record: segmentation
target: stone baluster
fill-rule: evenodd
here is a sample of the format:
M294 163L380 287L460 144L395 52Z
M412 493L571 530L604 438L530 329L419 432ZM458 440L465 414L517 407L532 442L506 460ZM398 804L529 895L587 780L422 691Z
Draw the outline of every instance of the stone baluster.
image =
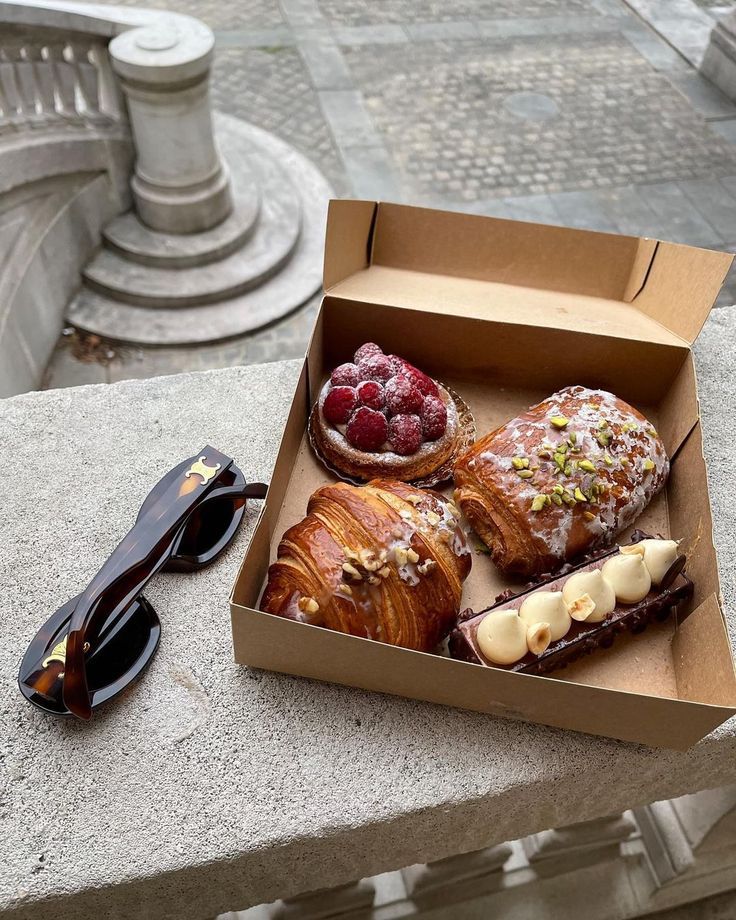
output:
M15 68L7 50L0 48L0 125L14 127L18 124L20 107L19 96L15 76Z
M338 920L349 917L349 920L359 920L370 917L375 894L375 886L369 878L360 881L332 888L318 890L277 902L269 910L270 920Z
M424 864L414 865L401 870L408 897L422 910L428 910L475 898L495 892L503 886L504 866L512 851L511 846L506 843L465 854L456 855Z
M57 112L64 121L71 124L81 124L82 120L77 110L76 93L76 73L74 65L67 60L65 54L67 43L61 41L48 43L48 59L53 72L57 95Z
M172 233L189 233L207 230L222 222L231 211L232 203L228 173L215 144L209 100L209 76L214 44L213 34L207 26L195 20L171 21L169 26L163 24L130 30L115 38L109 47L113 69L120 79L127 104L137 157L132 187L139 218L152 229Z
M704 76L722 90L727 96L736 101L736 11L726 13L720 18L711 33L710 40L699 69Z
M629 838L636 830L636 825L628 813L573 824L562 828L547 830L522 839L522 845L530 865L540 877L554 876L577 870L586 866L617 858L620 854L621 843Z

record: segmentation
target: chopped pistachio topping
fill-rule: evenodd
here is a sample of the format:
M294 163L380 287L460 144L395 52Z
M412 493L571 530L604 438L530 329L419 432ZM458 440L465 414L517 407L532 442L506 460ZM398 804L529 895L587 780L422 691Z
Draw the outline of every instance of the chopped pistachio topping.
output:
M571 464L567 464L564 468L564 474L569 477L572 474L573 468Z
M569 434L569 439L568 437L569 442L571 445L575 445L577 441L577 437L576 432L572 431Z
M551 500L557 505L562 505L563 501L563 500L560 494L554 493L551 496Z
M602 447L606 448L610 444L611 438L611 433L607 430L596 432L595 438L598 444Z
M560 495L564 494L564 489L562 485L558 484L556 484L553 488L553 493Z
M550 418L550 422L554 427L559 429L563 429L569 424L569 420L564 416L561 415L557 416L553 416Z
M630 463L629 459L626 457L621 457L620 462L622 466L628 466Z
M622 432L626 433L630 431L638 431L640 426L635 422L626 422L622 427Z
M517 470L521 470L529 467L529 460L526 458L522 458L517 456L512 458L511 462L513 467Z
M585 459L578 461L578 467L582 470L589 472L596 472L596 467L590 460Z
M575 499L570 493L566 492L562 497L562 499L566 504L571 505L575 505L576 503Z
M608 452L606 451L603 458L605 463L609 467L613 465L613 460Z
M545 460L549 460L553 457L550 451L546 449L542 449L537 452L537 456L541 459Z
M565 456L562 454L555 454L555 462L557 466L560 471L564 471L565 466L566 462Z
M526 469L517 470L517 474L520 478L524 479L528 479L532 478L534 474L533 471Z
M583 502L588 501L588 498L579 487L576 487L574 491L574 498L579 502Z
M531 510L535 512L541 511L546 505L549 497L543 494L538 494L540 495L535 496L531 503Z
M567 453L568 447L567 443L563 442L562 441L555 449L556 453L564 454Z
M604 429L608 427L608 423L607 419L603 418L599 421L598 426L599 429Z
M643 470L648 471L654 470L655 466L654 462L650 459L645 459L643 465Z
M651 436L656 438L658 436L656 431L653 426L649 426L648 432Z

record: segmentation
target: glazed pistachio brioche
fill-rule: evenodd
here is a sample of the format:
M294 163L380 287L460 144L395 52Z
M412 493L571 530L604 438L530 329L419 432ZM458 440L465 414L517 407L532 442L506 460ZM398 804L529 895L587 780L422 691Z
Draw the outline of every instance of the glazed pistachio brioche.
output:
M489 549L494 562L505 573L532 574L546 572L595 547L609 543L638 517L666 480L670 466L661 438L642 414L612 393L573 385L559 391L480 439L457 460L454 470L456 502Z

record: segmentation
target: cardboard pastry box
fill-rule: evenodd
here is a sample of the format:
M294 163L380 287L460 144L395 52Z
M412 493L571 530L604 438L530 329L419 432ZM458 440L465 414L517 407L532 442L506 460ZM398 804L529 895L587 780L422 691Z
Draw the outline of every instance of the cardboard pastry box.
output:
M736 712L736 677L722 611L691 345L707 316L731 263L731 255L657 241L364 201L332 201L327 226L323 299L284 433L266 502L230 599L235 659L246 665L657 746L686 749ZM548 677L528 676L399 648L262 613L256 609L282 532L304 516L310 493L333 478L311 452L306 433L309 410L329 372L365 341L377 341L387 353L396 352L460 393L473 411L480 436L566 384L607 388L643 411L661 434L673 463L667 487L636 522L643 529L682 540L695 590L691 613L685 620L649 627L642 635L619 637L611 650L599 651ZM465 585L462 606L483 609L511 582L503 581L487 555L473 554L473 570Z

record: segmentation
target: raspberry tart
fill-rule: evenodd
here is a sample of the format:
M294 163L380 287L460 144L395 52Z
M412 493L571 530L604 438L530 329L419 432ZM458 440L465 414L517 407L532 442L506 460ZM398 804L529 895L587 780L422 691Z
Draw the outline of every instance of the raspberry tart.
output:
M451 460L468 439L455 400L447 389L399 356L386 354L375 343L366 343L356 350L352 360L336 367L322 389L317 403L312 410L310 425L313 447L327 464L348 477L367 480L379 477L408 481L430 477ZM447 476L441 475L436 481L449 477L451 471L448 466Z

